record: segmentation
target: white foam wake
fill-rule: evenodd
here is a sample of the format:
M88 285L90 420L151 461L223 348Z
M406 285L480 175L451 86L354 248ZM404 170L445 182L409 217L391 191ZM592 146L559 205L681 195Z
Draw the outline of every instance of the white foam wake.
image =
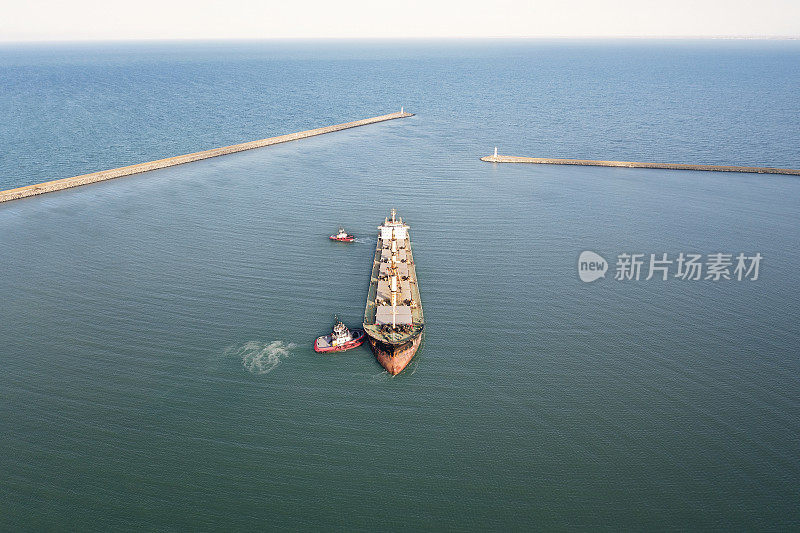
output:
M296 344L291 342L287 343L281 340L276 340L268 343L256 341L250 341L238 346L232 346L225 350L225 356L241 357L242 363L245 368L252 373L257 374L267 374L280 364L281 361L290 355L291 349L295 348Z

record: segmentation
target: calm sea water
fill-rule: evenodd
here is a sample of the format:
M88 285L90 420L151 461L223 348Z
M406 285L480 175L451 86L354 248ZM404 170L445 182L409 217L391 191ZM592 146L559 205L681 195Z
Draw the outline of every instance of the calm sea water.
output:
M596 528L788 529L800 527L800 358L800 306L797 289L800 189L798 177L601 168L493 165L477 160L498 145L505 154L800 167L800 42L510 42L461 43L280 43L27 46L0 48L0 189L381 114L404 106L417 116L0 205L0 525L2 529L469 529ZM414 363L397 378L385 374L366 347L326 358L312 352L313 338L329 330L334 312L354 326L362 316L377 225L393 206L410 223L427 323L426 341ZM618 253L760 252L764 257L758 281L579 281L575 263L582 250L594 250L614 262ZM348 247L326 239L341 224L362 238Z

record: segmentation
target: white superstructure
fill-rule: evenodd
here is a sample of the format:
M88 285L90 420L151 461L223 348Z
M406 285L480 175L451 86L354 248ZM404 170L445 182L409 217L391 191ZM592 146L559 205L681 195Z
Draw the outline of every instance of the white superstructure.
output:
M384 224L379 227L380 233L380 237L384 242L388 242L392 240L403 241L407 238L408 233L407 232L409 226L403 223L402 217L396 217L396 213L395 209L392 209L392 219L390 220L386 217Z

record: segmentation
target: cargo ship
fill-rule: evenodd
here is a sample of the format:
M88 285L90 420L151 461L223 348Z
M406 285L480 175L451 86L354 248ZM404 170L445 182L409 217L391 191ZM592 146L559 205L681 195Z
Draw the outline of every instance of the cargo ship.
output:
M421 343L424 329L424 317L410 241L409 228L392 208L391 219L386 218L379 231L366 304L363 327L371 347L379 363L393 376L399 373L410 363Z

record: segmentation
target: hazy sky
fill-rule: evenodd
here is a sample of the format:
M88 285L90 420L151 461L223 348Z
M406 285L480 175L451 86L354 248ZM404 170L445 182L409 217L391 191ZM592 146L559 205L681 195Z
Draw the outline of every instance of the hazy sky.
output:
M0 41L144 39L294 38L421 37L690 36L800 36L800 0L496 0L492 1L438 0L408 0L400 3L376 0L290 0L279 2L268 0L139 0L122 2L113 0L0 0Z

